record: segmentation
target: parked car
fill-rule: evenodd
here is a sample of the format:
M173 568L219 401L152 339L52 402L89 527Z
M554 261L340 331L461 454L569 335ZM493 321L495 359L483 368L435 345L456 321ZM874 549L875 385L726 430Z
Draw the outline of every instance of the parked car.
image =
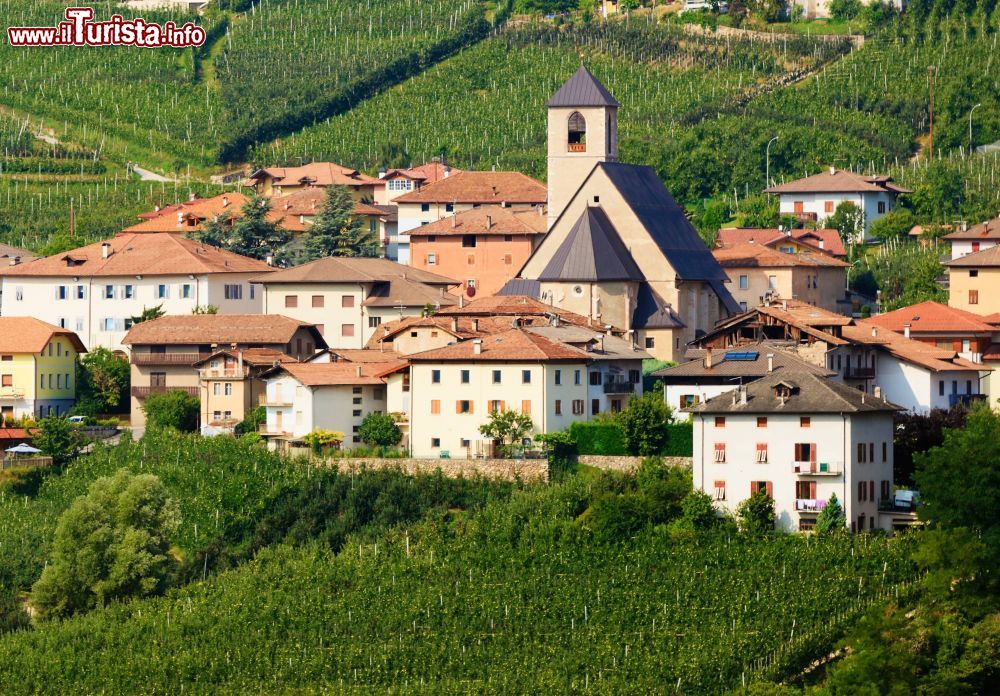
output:
M70 423L82 424L86 421L86 417L81 415L75 415L71 416L67 419Z

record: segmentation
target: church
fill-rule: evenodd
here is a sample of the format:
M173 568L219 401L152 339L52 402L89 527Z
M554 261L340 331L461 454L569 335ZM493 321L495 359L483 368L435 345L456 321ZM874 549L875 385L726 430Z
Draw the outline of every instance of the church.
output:
M618 100L583 66L548 101L548 232L514 279L508 282L499 294L532 296L550 304L628 331L635 345L659 359L681 361L688 342L713 328L717 321L742 311L725 286L729 279L652 168L618 162Z

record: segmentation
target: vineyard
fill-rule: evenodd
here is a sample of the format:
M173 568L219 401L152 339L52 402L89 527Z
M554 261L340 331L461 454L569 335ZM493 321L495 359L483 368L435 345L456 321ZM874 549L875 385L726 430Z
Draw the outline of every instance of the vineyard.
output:
M590 496L587 482L571 479L557 486L528 488L469 511L436 514L377 536L351 537L338 554L309 542L295 548L283 544L265 550L248 564L154 599L114 606L83 617L3 637L0 682L5 693L29 693L42 688L65 692L94 692L111 683L120 692L180 692L182 686L221 693L309 689L410 690L439 693L565 692L574 690L719 693L749 682L792 674L830 646L850 622L872 602L898 595L914 578L906 556L910 543L869 536L814 540L791 536L762 541L721 534L674 540L661 526L613 544L595 543L574 519ZM221 472L212 468L192 518L211 526ZM226 489L237 491L245 481L237 473Z

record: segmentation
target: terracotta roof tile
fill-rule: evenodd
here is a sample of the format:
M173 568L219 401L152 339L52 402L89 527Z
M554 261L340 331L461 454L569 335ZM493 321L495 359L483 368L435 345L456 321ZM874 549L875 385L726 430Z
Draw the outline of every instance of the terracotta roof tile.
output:
M793 254L780 251L765 245L754 243L746 243L714 249L713 254L720 265L726 268L739 268L756 267L761 268L784 267L822 267L847 268L848 264L832 256L824 254Z
M838 231L834 229L795 229L787 231L768 228L724 228L719 230L716 240L716 247L726 247L753 242L773 247L779 245L782 241L791 240L800 243L818 251L838 257L846 256L846 251Z
M942 265L950 267L993 267L1000 266L1000 244L981 251L972 253L960 257L946 261Z
M365 185L384 185L383 181L353 169L331 162L313 162L299 167L273 167L260 169L250 176L248 180L258 180L271 176L274 180L274 185L310 185L322 187L333 185L346 185L350 186Z
M758 378L768 374L768 354L773 356L771 363L773 370L788 373L806 372L823 376L835 376L835 372L809 362L790 353L765 343L733 348L711 349L712 359L712 367L706 367L705 360L709 349L690 349L685 352L686 362L653 372L653 376L665 378L669 385L671 379L701 378L705 379L714 378L726 379L736 377ZM755 359L727 360L727 353L756 353Z
M547 220L542 207L536 210L517 210L496 205L491 205L460 212L455 214L416 228L407 233L412 237L463 235L467 234L488 235L531 235L544 234L547 230Z
M944 236L941 238L950 241L959 240L1000 240L1000 217L971 226L964 231L955 231Z
M466 171L455 174L431 184L423 186L418 190L398 197L394 200L397 204L434 202L443 203L468 203L491 204L509 203L530 204L545 204L547 200L547 193L545 185L519 172Z
M392 350L352 349L330 349L329 353L343 361L355 363L380 363L397 362L403 360L402 354Z
M881 176L868 176L831 168L820 173L765 189L769 193L827 193L880 192L907 193L913 192L893 183L891 177Z
M42 321L32 317L0 317L0 353L10 354L19 353L40 353L54 336L65 336L73 345L76 351L81 353L87 350L76 333Z
M210 314L206 315L169 315L134 325L121 342L126 345L155 344L184 345L217 344L221 346L254 344L277 345L287 344L300 328L308 328L314 336L316 348L323 349L326 345L315 325L280 315L261 314L257 315Z
M443 276L404 265L382 258L348 257L327 257L298 266L270 273L252 281L271 284L286 283L367 283L405 278L415 282L439 286L458 285L458 281Z
M520 329L511 329L504 332L487 336L481 339L473 339L408 356L411 362L435 361L465 361L470 362L493 361L534 362L559 361L578 361L583 362L589 360L585 352L569 346L549 340L537 334ZM476 341L481 341L481 353L475 354Z
M990 371L990 369L959 357L955 351L944 349L911 339L907 339L903 335L890 330L878 330L878 325L860 320L853 326L846 326L841 329L843 337L855 343L878 346L898 358L916 364L933 372L948 371Z
M161 209L158 213L141 222L124 229L124 233L186 233L202 229L202 222L221 216L228 220L239 216L242 208L249 199L243 193L232 192L205 199L198 199Z
M287 373L305 386L377 385L386 382L381 375L406 364L404 361L356 363L350 362L318 363L314 362L285 364L276 369L272 374Z
M202 365L222 356L237 358L241 355L245 364L252 366L269 366L276 363L299 362L295 357L288 355L281 351L269 348L247 348L241 350L225 349L216 351L206 358L192 364L196 366Z
M437 308L453 306L459 304L459 297L446 292L443 284L431 285L408 278L398 277L384 281L376 282L373 286L370 293L362 304L368 307L422 307L429 304Z
M451 175L464 171L440 162L429 162L419 166L402 169L393 169L386 171L385 179L398 178L408 178L421 181L428 184L446 178Z
M904 324L910 324L911 334L925 332L993 333L997 329L985 320L988 318L932 301L926 301L921 303L906 307L890 312L870 317L867 322L901 333L905 330Z

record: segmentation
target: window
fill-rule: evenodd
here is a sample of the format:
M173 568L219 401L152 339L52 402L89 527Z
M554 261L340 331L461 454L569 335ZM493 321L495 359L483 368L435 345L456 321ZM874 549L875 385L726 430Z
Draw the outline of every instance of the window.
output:
M3 355L1 356L0 357L0 361L13 361L13 355Z
M768 448L767 443L757 443L756 448L756 462L761 463L767 463L767 454Z
M158 284L156 287L156 299L165 299L169 297L169 286L165 284Z
M725 443L714 443L714 461L718 463L724 463L726 460L726 447Z
M181 289L181 298L186 299L190 299L192 296L192 284L182 284Z
M132 299L134 296L134 286L130 284L123 286L123 295L124 299Z
M579 111L574 111L569 117L568 122L567 145L567 151L572 152L586 152L586 122L584 117Z
M557 368L554 372L554 384L557 385L561 385L561 370Z
M531 384L531 370L522 370L522 384Z
M600 412L600 399L591 399L591 415L598 415Z
M555 400L554 405L554 414L556 415L560 415L562 414L561 407L561 400Z
M829 200L824 202L824 212L831 215L834 211L834 202Z
M224 298L228 300L242 300L242 284L226 284L224 287Z
M589 374L589 384L592 386L600 386L602 383L601 373L596 371L590 371Z
M867 484L863 481L858 481L858 501L867 501Z
M746 312L748 308L747 302L744 301L739 303L741 310L741 312Z
M683 408L687 408L700 403L700 395L690 395L681 395L679 401L679 407L683 409Z
M461 383L466 384L470 383L470 371L466 369L461 371L460 378Z
M868 483L868 494L869 500L874 501L875 499L875 483L872 479Z
M768 288L771 290L775 290L777 285L777 279L776 275L768 275Z
M233 386L231 382L227 382L224 386L224 394L227 396L231 396L233 392Z
M773 498L773 486L771 481L751 481L751 495L755 494L759 492L763 492L769 497Z
M816 460L816 448L814 443L796 443L794 454L796 462L812 462Z
M512 242L513 240L513 235L504 235L504 242Z
M945 392L945 385L944 380L940 380L938 386L939 396L944 396Z
M430 411L432 415L436 415L440 414L440 400L434 399L436 400L431 400L430 405Z
M816 491L817 486L815 481L795 481L795 499L803 499L814 500L817 498Z
M651 349L655 348L655 339L652 337L645 337L644 345L646 349Z
M572 401L572 411L573 415L582 415L584 412L584 401L579 399Z
M969 270L969 277L978 277L978 269L971 269L973 270Z
M62 300L67 299L67 286L56 286L56 298Z
M857 461L860 463L864 463L866 460L866 449L864 443L857 443Z
M342 308L353 308L355 305L355 297L352 295L343 295L342 298Z
M428 253L426 256L426 264L430 266L436 265L437 261L437 257L436 253Z
M286 295L284 298L284 306L287 308L298 308L298 300L297 295Z
M640 383L641 379L641 371L633 369L629 371L629 382L632 384L636 384Z
M17 301L23 301L23 287L18 285L15 289L15 296Z
M874 464L875 460L875 446L874 442L870 442L868 446L868 461Z
M431 371L431 379L432 383L440 383L441 379L441 372L438 368Z
M492 384L501 384L501 370L492 370Z
M462 248L476 248L476 235L463 235L462 240Z
M427 242L432 243L436 242L436 237L435 235L431 235L427 237Z
M434 437L435 438L431 438L431 447L434 448L440 448L440 438Z
M726 418L721 416L715 416L715 428L724 428L726 424Z
M886 202L884 201L879 201L877 204L877 210L878 214L885 214L887 209Z
M76 299L85 299L86 294L85 290L85 286L79 284L76 288Z
M530 415L531 411L531 400L522 400L521 407L521 413L526 415Z
M64 318L58 318L56 322L57 325L61 328L66 328L66 319Z
M766 428L767 426L767 417L757 417L757 427L760 428Z
M880 496L882 499L886 499L890 498L891 494L891 482L888 480L882 480L880 483Z
M3 374L0 378L0 386L5 387L13 387L13 374Z
M804 201L793 201L793 212L796 214L800 214L804 212Z
M430 207L429 203L422 203L421 206L421 212L429 212L430 208Z
M504 411L505 403L501 400L492 400L488 402L488 408L490 413L499 413Z
M217 383L213 383L213 395L218 397L221 393L221 383L215 382Z
M714 499L722 501L726 499L726 482L723 480L714 480Z
M581 370L577 369L574 372L574 384L578 386L581 385Z
M215 410L217 411L213 411L213 421L217 422L221 420L222 415L221 411Z
M968 292L968 304L978 304L978 290L970 289Z
M809 428L811 425L811 418L803 416L804 417L800 417L800 428Z
M458 400L456 403L456 413L461 414L473 414L473 402L469 400Z
M470 440L466 438L460 438L460 447L465 448L469 448L471 444Z
M362 403L362 398L364 397L354 397L352 400L352 404L355 405L361 405Z
M362 410L358 409L359 410L353 410L352 415L354 417L361 417L362 413Z
M748 290L748 275L739 275L739 289L744 290Z
M362 394L363 390L364 389L360 386L356 386L352 387L352 394Z
M341 335L344 337L353 337L355 334L355 328L354 324L342 324L341 331Z
M447 213L448 212L454 212L454 204L450 203L447 203L445 207Z
M323 295L313 295L311 298L311 306L314 308L323 308L325 305L325 299Z

